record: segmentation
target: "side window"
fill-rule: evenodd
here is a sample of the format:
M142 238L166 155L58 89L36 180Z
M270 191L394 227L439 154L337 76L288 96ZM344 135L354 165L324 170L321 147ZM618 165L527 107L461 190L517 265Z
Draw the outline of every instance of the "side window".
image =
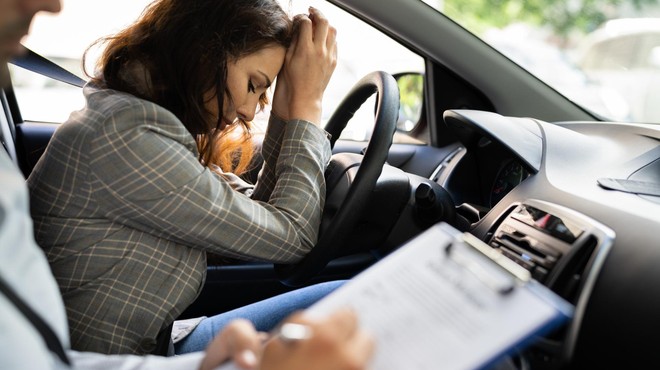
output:
M114 33L137 18L142 11L152 0L123 0L101 1L77 0L61 0L63 10L57 14L38 14L33 21L29 34L24 40L24 45L80 77L84 77L81 60L84 51L98 38ZM27 121L38 121L60 123L66 120L72 111L81 109L84 105L84 99L80 88L48 78L12 65L10 65L10 72L16 96L23 119ZM92 71L96 53L93 49L90 53L88 69Z
M31 121L57 123L64 122L73 111L81 109L84 105L84 98L79 87L58 81L28 70L9 64L12 82L22 116L25 121ZM54 58L50 58L59 65L66 68L62 62ZM67 68L69 71L81 76L81 72Z
M419 75L400 80L402 104L398 126L400 135L413 130L419 118L423 89L421 76L424 72L424 59L361 20L324 0L279 0L284 10L291 14L307 13L309 5L320 9L337 29L338 63L325 95L323 109L323 122L327 121L336 107L357 81L370 72L380 70L393 74L414 73ZM83 77L81 59L85 49L97 39L115 32L136 19L144 8L152 0L116 0L105 2L91 2L87 0L62 0L63 10L57 15L41 15L36 17L30 34L25 41L26 46L57 63L77 75ZM79 88L44 77L11 65L12 78L23 118L29 121L64 122L71 112L83 108L84 100ZM342 133L343 140L367 141L372 132L375 96L366 101ZM256 132L264 128L268 110L255 119ZM96 52L92 50L86 69L92 70ZM88 14L105 14L105 17L89 17Z

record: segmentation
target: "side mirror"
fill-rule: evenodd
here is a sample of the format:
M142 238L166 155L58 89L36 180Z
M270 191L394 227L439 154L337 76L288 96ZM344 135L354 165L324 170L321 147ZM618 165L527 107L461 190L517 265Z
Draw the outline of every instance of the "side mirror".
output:
M424 78L423 74L416 72L407 72L394 75L399 88L400 98L400 104L399 117L397 123L397 130L408 132L412 131L416 126L420 119L422 114L424 91Z

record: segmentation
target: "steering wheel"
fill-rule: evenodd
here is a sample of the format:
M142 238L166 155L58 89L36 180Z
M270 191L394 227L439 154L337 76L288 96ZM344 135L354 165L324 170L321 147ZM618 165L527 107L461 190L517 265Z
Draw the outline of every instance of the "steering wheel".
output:
M379 70L368 74L359 80L338 106L326 125L325 129L331 136L331 148L354 114L369 97L376 93L376 105L374 129L359 167L343 201L327 226L322 228L316 246L297 264L275 264L275 271L281 282L289 286L301 286L323 269L332 258L337 255L337 248L345 243L347 237L362 215L386 161L396 127L399 109L399 90L396 80L389 74ZM342 167L343 160L335 158L347 153L334 154L326 174L326 194L330 194L336 181L329 181L329 177L337 177L337 173L344 174L352 165Z

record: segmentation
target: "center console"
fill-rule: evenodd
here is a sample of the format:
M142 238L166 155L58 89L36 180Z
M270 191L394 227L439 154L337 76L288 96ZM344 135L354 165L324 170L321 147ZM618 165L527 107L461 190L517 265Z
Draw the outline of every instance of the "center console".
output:
M578 331L588 299L601 266L614 240L614 232L610 229L585 215L552 203L534 200L528 200L516 205L503 215L501 220L486 235L485 242L513 261L530 271L532 277L548 287L575 306L575 315L569 326L560 333L556 333L540 341L535 350L528 351L527 355L535 362L543 362L552 368L552 362L559 362L571 357Z

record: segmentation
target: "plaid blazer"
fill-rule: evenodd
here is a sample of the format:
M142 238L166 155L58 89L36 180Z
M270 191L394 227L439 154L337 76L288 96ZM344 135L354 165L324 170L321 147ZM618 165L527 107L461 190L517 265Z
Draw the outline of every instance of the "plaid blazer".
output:
M325 199L324 171L332 153L324 130L309 122L297 120L286 122L271 116L263 144L264 166L255 187L245 187L236 176L218 174L201 165L194 138L173 114L160 106L125 93L88 86L84 88L86 107L72 115L54 134L43 156L28 179L36 240L45 251L66 304L73 349L106 353L149 353L154 349L158 332L169 325L198 295L205 279L207 251L233 258L284 263L297 261L315 245Z

